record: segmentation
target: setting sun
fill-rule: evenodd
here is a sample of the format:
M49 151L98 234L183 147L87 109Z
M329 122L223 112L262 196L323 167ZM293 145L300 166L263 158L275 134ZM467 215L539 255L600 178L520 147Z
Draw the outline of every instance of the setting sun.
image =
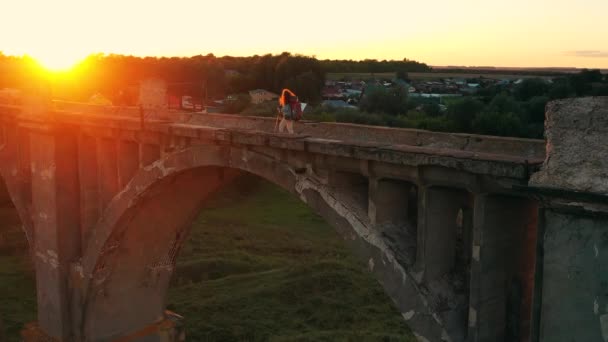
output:
M61 52L47 52L49 53L37 54L32 56L38 63L46 69L50 71L56 72L67 71L75 66L80 60L84 59L84 56L72 56L65 54Z

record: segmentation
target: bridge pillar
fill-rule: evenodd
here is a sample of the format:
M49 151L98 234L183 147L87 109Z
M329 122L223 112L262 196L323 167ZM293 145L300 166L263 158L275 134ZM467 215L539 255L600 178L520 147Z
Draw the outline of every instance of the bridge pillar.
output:
M379 225L387 223L398 224L404 223L407 219L409 194L411 185L405 182L386 179L381 179L373 178L369 180L369 195L368 214L371 222L375 225Z
M101 198L99 193L100 189L99 182L99 161L97 155L97 146L95 138L80 133L78 145L79 147L79 155L80 199L81 221L81 238L82 248L84 251L92 230L95 224L99 218L102 212Z
M586 213L581 211L563 210L567 208L546 208L543 212L544 231L541 237L542 259L539 265L538 279L542 289L535 300L540 316L539 326L536 333L540 341L564 341L568 340L603 341L608 340L608 240L606 230L608 226L608 213L605 206L603 212Z
M114 140L107 138L98 138L96 142L97 151L96 151L98 163L99 190L100 202L102 210L105 209L114 196L120 191L117 144Z
M531 176L528 191L541 198L543 206L539 236L539 244L537 280L540 285L535 298L535 336L540 341L608 341L608 184L606 177L608 170L608 146L605 141L608 124L608 97L590 97L555 101L548 104L545 123L547 142L547 157L540 171Z
M346 199L354 205L365 214L368 210L369 200L369 179L361 174L342 171L331 170L329 173L328 182L331 187L339 189L340 193L344 195Z
M429 282L436 280L452 270L455 264L456 256L458 219L459 211L469 206L469 193L462 190L437 187L421 186L418 192L418 215L416 268L423 272L422 280Z
M528 199L506 196L482 194L475 196L474 207L474 220L469 302L468 340L472 342L493 341L529 341L534 280L536 247L536 221L538 208L535 202Z
M75 137L65 130L55 126L45 125L43 126L29 127L33 218L34 234L33 252L36 273L38 314L38 325L46 334L58 340L71 340L72 332L70 306L69 273L70 263L78 259L81 253L79 222L80 219L77 146Z

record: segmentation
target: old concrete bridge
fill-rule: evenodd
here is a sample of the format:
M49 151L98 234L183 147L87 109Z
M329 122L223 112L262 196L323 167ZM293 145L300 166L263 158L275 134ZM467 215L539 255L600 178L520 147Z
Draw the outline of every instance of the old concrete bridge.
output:
M141 119L137 110L64 103L41 103L22 106L0 105L0 171L21 218L35 265L37 283L38 321L23 332L26 339L40 341L43 335L61 341L168 341L174 339L173 316L165 311L166 294L177 254L205 198L243 172L253 173L289 190L327 220L365 261L420 341L606 341L608 337L608 277L607 162L606 144L598 143L608 130L607 98L551 103L547 120L549 156L545 161L545 141L541 141L336 124L298 123L296 136L272 134L273 119L170 113L163 119Z

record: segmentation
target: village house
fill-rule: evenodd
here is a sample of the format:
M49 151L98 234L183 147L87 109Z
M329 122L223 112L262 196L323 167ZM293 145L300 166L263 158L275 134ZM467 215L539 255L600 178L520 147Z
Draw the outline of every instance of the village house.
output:
M279 95L276 94L272 92L262 89L257 89L249 91L249 94L251 98L251 103L253 104L257 104L278 99Z
M325 100L343 99L344 95L341 89L337 86L326 86L322 89L321 94L322 98Z

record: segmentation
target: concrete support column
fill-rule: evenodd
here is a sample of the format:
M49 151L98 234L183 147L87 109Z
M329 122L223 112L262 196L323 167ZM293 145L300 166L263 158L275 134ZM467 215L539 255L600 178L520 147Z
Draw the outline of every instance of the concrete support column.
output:
M33 226L31 220L31 163L29 157L30 153L29 148L29 135L24 128L15 124L5 126L4 131L6 142L1 151L0 158L3 179L7 191L10 196L9 201L12 201L19 215L24 231L29 242L33 241Z
M407 219L408 207L408 197L411 185L409 183L391 180L373 178L369 180L369 194L368 215L372 224L379 225L387 223L398 224L404 223Z
M81 249L78 168L78 156L76 138L69 133L56 127L43 126L32 128L29 134L32 177L32 192L33 220L35 233L34 250L37 287L38 325L46 334L58 340L71 341L72 332L68 275L70 263L78 259L81 254Z
M140 161L139 152L139 144L135 142L125 141L118 141L117 160L119 183L120 188L123 189L129 182L133 177L139 168Z
M160 146L151 144L139 143L139 167L143 167L147 166L160 159Z
M418 202L417 255L416 260L417 268L423 272L423 280L429 282L439 278L452 270L455 264L456 257L457 223L458 214L461 209L469 205L468 193L462 190L436 187L420 186L418 193Z
M541 239L542 250L540 263L539 278L542 283L542 291L537 291L539 297L535 299L540 306L540 323L538 336L540 342L559 341L608 341L608 232L608 209L605 205L602 211L586 212L580 210L548 208L543 211L544 230Z
M476 342L488 341L528 341L529 337L535 267L537 206L536 202L523 198L484 194L475 196L474 209L474 220L470 286L470 296L468 340Z
M338 190L339 193L347 200L358 207L364 215L368 210L369 194L369 182L367 177L357 173L330 170L328 177L328 185Z
M18 143L17 149L19 168L18 173L20 188L20 193L23 194L21 200L25 205L31 205L32 201L31 197L32 191L31 166L30 153L30 141L27 130L19 126L17 129Z
M99 176L99 191L102 211L105 209L113 197L118 193L119 189L118 165L117 156L117 148L116 141L104 138L97 139L97 158L99 169L98 178Z
M0 206L4 207L7 206L12 206L12 200L6 184L4 180L0 180Z
M78 144L79 156L80 199L81 221L81 228L82 248L85 249L92 228L99 218L102 210L101 205L99 178L99 165L97 155L97 145L96 138L85 135L80 135Z

